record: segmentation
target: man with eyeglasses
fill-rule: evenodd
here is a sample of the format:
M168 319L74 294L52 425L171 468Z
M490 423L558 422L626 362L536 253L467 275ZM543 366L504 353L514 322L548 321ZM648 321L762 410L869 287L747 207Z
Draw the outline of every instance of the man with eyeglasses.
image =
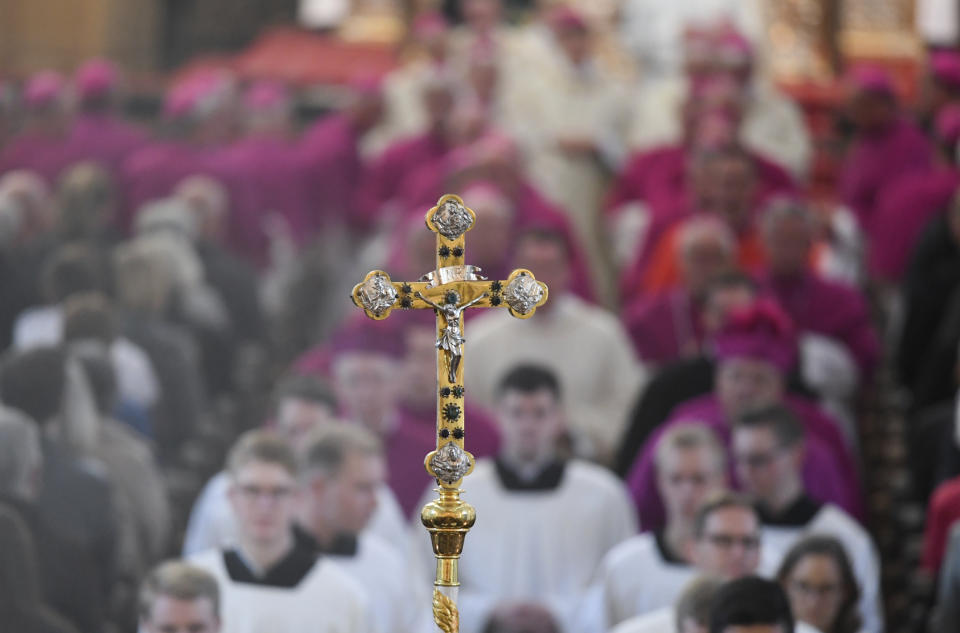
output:
M759 515L748 499L734 493L723 492L707 500L699 509L693 524L693 536L686 548L686 556L692 566L691 580L697 574L726 582L752 575L762 569L766 575L772 575L774 568L772 562L780 556L768 551L766 545L761 549L761 524ZM614 629L612 633L670 633L678 630L675 608L672 604L640 616L627 620Z
M860 609L865 631L872 633L883 629L879 580L879 559L874 543L864 528L838 506L813 501L804 484L802 471L805 443L805 431L803 425L789 409L775 405L740 417L733 429L732 449L738 479L746 493L755 500L763 525L764 540L781 553L785 553L803 536L818 534L835 537L842 543L850 558L862 592Z
M334 423L336 419L337 402L334 395L328 386L316 377L305 375L290 375L280 380L274 394L275 405L272 418L265 426L272 429L290 445L294 452L302 451L312 432ZM220 471L209 480L195 502L190 514L183 546L183 555L187 557L209 549L221 548L233 545L237 539L236 517L229 500L230 477L226 471ZM405 520L398 501L385 483L377 490L377 507L366 529L399 548L405 547Z
M300 497L297 462L292 451L285 441L267 431L249 431L238 440L227 459L230 479L229 498L237 519L238 539L235 548L208 551L196 556L191 562L215 576L220 587L223 619L222 633L369 633L367 601L364 592L345 571L294 538L293 525Z

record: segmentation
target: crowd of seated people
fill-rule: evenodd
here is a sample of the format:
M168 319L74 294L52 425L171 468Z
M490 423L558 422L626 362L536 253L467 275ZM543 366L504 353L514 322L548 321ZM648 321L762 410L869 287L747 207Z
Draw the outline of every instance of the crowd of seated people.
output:
M936 92L914 112L882 67L854 65L843 77L844 159L829 199L809 199L812 144L800 108L766 79L756 35L723 18L679 30L661 60L628 35L572 4L532 13L520 25L505 20L500 0L464 0L458 24L433 11L412 18L406 62L386 77L360 77L341 87L337 108L309 122L296 113L303 88L206 69L176 76L156 117L135 122L124 116L125 80L119 67L100 59L81 63L71 76L48 70L0 86L0 622L19 632L417 633L431 631L430 590L435 566L418 510L435 494L422 460L436 445L437 326L430 311L400 311L374 322L350 305L349 289L373 268L412 282L436 267L434 238L422 217L444 193L459 193L478 218L466 241L466 260L494 280L525 267L549 286L549 301L529 320L513 319L505 310L465 311L465 441L477 464L462 486L479 517L464 546L458 602L462 633L634 633L643 631L879 633L889 629L867 490L880 473L866 469L867 407L882 389L895 393L908 431L900 438L916 500L929 504L921 572L937 584L935 631L960 628L960 429L956 401L960 340L960 52L933 52L921 78ZM631 73L601 53L618 42Z

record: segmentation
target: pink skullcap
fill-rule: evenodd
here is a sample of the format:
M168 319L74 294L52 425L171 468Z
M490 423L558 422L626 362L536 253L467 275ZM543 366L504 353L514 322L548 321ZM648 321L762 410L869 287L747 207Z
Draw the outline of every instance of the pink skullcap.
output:
M229 73L218 70L211 70L192 75L173 86L168 92L164 107L164 113L169 117L178 117L201 114L203 110L213 110L218 101L227 94L232 84L232 77Z
M556 7L549 12L547 19L548 23L555 29L559 31L588 31L588 25L585 19L581 13L570 6L562 5Z
M469 207L472 200L486 200L502 198L504 195L500 187L488 180L477 180L469 183L463 190L461 196Z
M895 97L895 90L893 82L888 72L884 69L875 65L867 65L863 64L854 67L849 74L849 81L854 89L860 92L881 96L891 97Z
M30 108L39 109L50 105L62 97L65 89L65 81L62 75L54 71L43 71L34 75L28 80L24 92L24 104Z
M960 54L953 51L937 51L931 56L930 65L931 73L935 81L953 90L960 91Z
M445 34L449 30L449 25L447 21L441 13L436 11L428 11L417 16L414 20L412 26L412 30L416 39L427 39Z
M77 71L74 78L75 87L79 101L86 101L101 98L109 94L116 86L119 76L116 67L109 61L102 59L95 59L85 62Z
M190 81L184 81L173 86L167 93L164 106L164 114L170 117L180 117L188 115L194 108L199 98L199 92L197 83Z
M461 196L467 205L475 210L479 208L490 209L495 209L508 218L513 215L513 206L501 188L494 183L486 180L475 180L463 187Z
M732 313L724 326L714 339L713 346L716 359L720 362L735 358L747 358L765 361L777 367L781 372L786 373L792 368L796 360L797 346L795 329L789 317L777 303L768 299L760 299L750 306Z
M381 355L395 360L403 357L405 349L402 334L395 325L390 324L389 321L353 321L342 328L332 336L330 349L333 360L350 353Z
M754 55L753 46L747 38L732 27L724 29L715 42L716 54L719 62L727 67L738 67L750 64Z
M707 63L711 61L714 35L710 30L692 26L688 26L683 33L683 52L686 63L695 65Z
M249 86L244 95L243 102L246 108L251 111L260 112L274 109L274 108L286 106L289 100L289 95L285 86L279 82L266 80L262 80L253 83Z
M937 114L935 120L935 128L936 136L944 143L954 148L960 140L960 104L950 104L943 107Z

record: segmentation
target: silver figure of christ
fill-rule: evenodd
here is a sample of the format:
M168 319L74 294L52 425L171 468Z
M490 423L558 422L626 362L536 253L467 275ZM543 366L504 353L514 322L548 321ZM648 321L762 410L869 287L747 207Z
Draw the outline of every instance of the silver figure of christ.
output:
M444 350L447 354L448 362L448 379L450 383L456 383L456 375L462 356L462 345L465 341L460 325L460 318L463 311L484 299L488 293L484 293L476 298L458 307L460 296L456 291L452 291L447 294L447 299L454 299L441 305L435 303L418 292L416 296L437 310L445 319L445 324L435 344L436 348Z

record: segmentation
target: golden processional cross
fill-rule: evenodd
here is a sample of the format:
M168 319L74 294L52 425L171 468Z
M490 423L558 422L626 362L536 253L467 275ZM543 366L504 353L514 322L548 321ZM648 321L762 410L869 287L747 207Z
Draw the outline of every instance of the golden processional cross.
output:
M475 458L463 448L465 438L463 365L464 343L463 311L471 307L506 307L515 318L529 318L547 299L547 287L524 268L513 271L506 280L488 280L481 276L479 268L464 264L465 244L464 234L472 228L476 220L475 214L457 195L444 195L426 215L427 228L436 233L436 269L415 282L393 282L385 271L374 270L352 289L353 302L371 318L379 320L387 318L393 309L433 309L437 316L437 448L425 457L425 468L438 484L439 498L426 505L421 512L421 521L429 532L437 562L433 603L434 620L442 633L458 633L459 617L456 605L459 560L466 534L475 522L475 509L460 499L462 478L472 471Z

